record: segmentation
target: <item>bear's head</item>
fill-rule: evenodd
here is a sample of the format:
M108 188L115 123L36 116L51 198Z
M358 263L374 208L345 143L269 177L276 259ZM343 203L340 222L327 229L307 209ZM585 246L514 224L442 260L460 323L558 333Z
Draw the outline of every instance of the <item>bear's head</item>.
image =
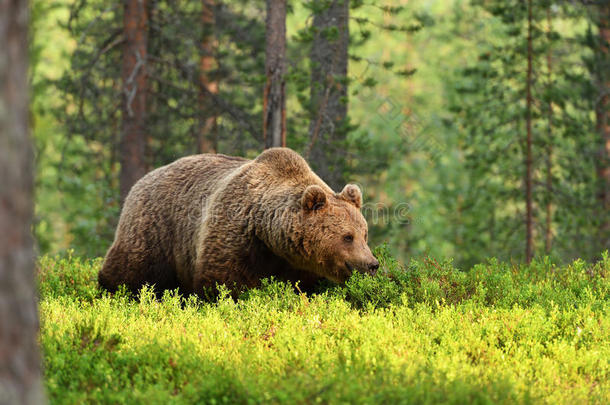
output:
M360 210L362 206L362 194L358 186L348 183L340 193L330 193L318 185L310 185L304 191L301 198L302 224L301 244L306 256L304 265L318 275L339 283L343 282L349 278L353 271L361 271L367 273L373 273L379 268L379 262L373 255L367 243L368 233L367 223Z

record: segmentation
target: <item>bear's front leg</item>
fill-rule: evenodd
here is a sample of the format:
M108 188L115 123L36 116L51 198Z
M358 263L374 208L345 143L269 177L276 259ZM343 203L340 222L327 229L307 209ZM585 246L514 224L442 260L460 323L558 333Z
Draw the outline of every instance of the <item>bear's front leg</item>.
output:
M219 293L217 289L219 285L224 285L231 291L234 298L245 289L254 287L258 285L258 280L247 277L248 269L246 264L234 259L229 259L221 261L207 258L203 255L195 267L195 274L193 280L193 292L201 298L207 298L214 297Z

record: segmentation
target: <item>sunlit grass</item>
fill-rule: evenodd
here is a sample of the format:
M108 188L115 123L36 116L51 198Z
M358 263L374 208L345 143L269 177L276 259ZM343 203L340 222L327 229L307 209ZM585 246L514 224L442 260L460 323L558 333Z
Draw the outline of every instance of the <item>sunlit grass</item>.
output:
M319 294L305 296L284 283L268 282L235 301L224 288L216 302L203 302L168 292L161 301L146 287L135 301L122 292L112 297L98 290L94 278L101 261L44 257L40 259L41 335L48 394L53 403L258 403L262 402L303 403L530 403L609 403L610 395L608 380L610 374L609 259L594 266L579 262L559 269L544 260L519 269L493 262L464 273L427 258L404 269L382 250L377 251L385 270L377 277L355 276L343 287L324 287Z

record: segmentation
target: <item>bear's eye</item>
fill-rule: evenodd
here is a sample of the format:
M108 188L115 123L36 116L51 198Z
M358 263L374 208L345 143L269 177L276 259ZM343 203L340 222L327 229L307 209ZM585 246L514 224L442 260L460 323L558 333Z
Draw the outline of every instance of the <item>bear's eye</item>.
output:
M345 235L343 238L344 241L349 243L353 242L353 236L351 235Z

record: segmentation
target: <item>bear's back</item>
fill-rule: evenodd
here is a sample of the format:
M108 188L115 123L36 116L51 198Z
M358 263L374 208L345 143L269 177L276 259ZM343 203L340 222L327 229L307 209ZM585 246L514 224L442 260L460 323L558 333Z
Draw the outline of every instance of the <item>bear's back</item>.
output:
M194 252L193 237L200 222L204 206L210 195L214 193L218 185L234 171L250 161L246 159L218 154L202 154L185 157L148 173L133 186L124 204L118 225L116 238L133 237L142 242L149 249L153 246L160 248L164 257L175 257L177 267L182 267L192 260Z

